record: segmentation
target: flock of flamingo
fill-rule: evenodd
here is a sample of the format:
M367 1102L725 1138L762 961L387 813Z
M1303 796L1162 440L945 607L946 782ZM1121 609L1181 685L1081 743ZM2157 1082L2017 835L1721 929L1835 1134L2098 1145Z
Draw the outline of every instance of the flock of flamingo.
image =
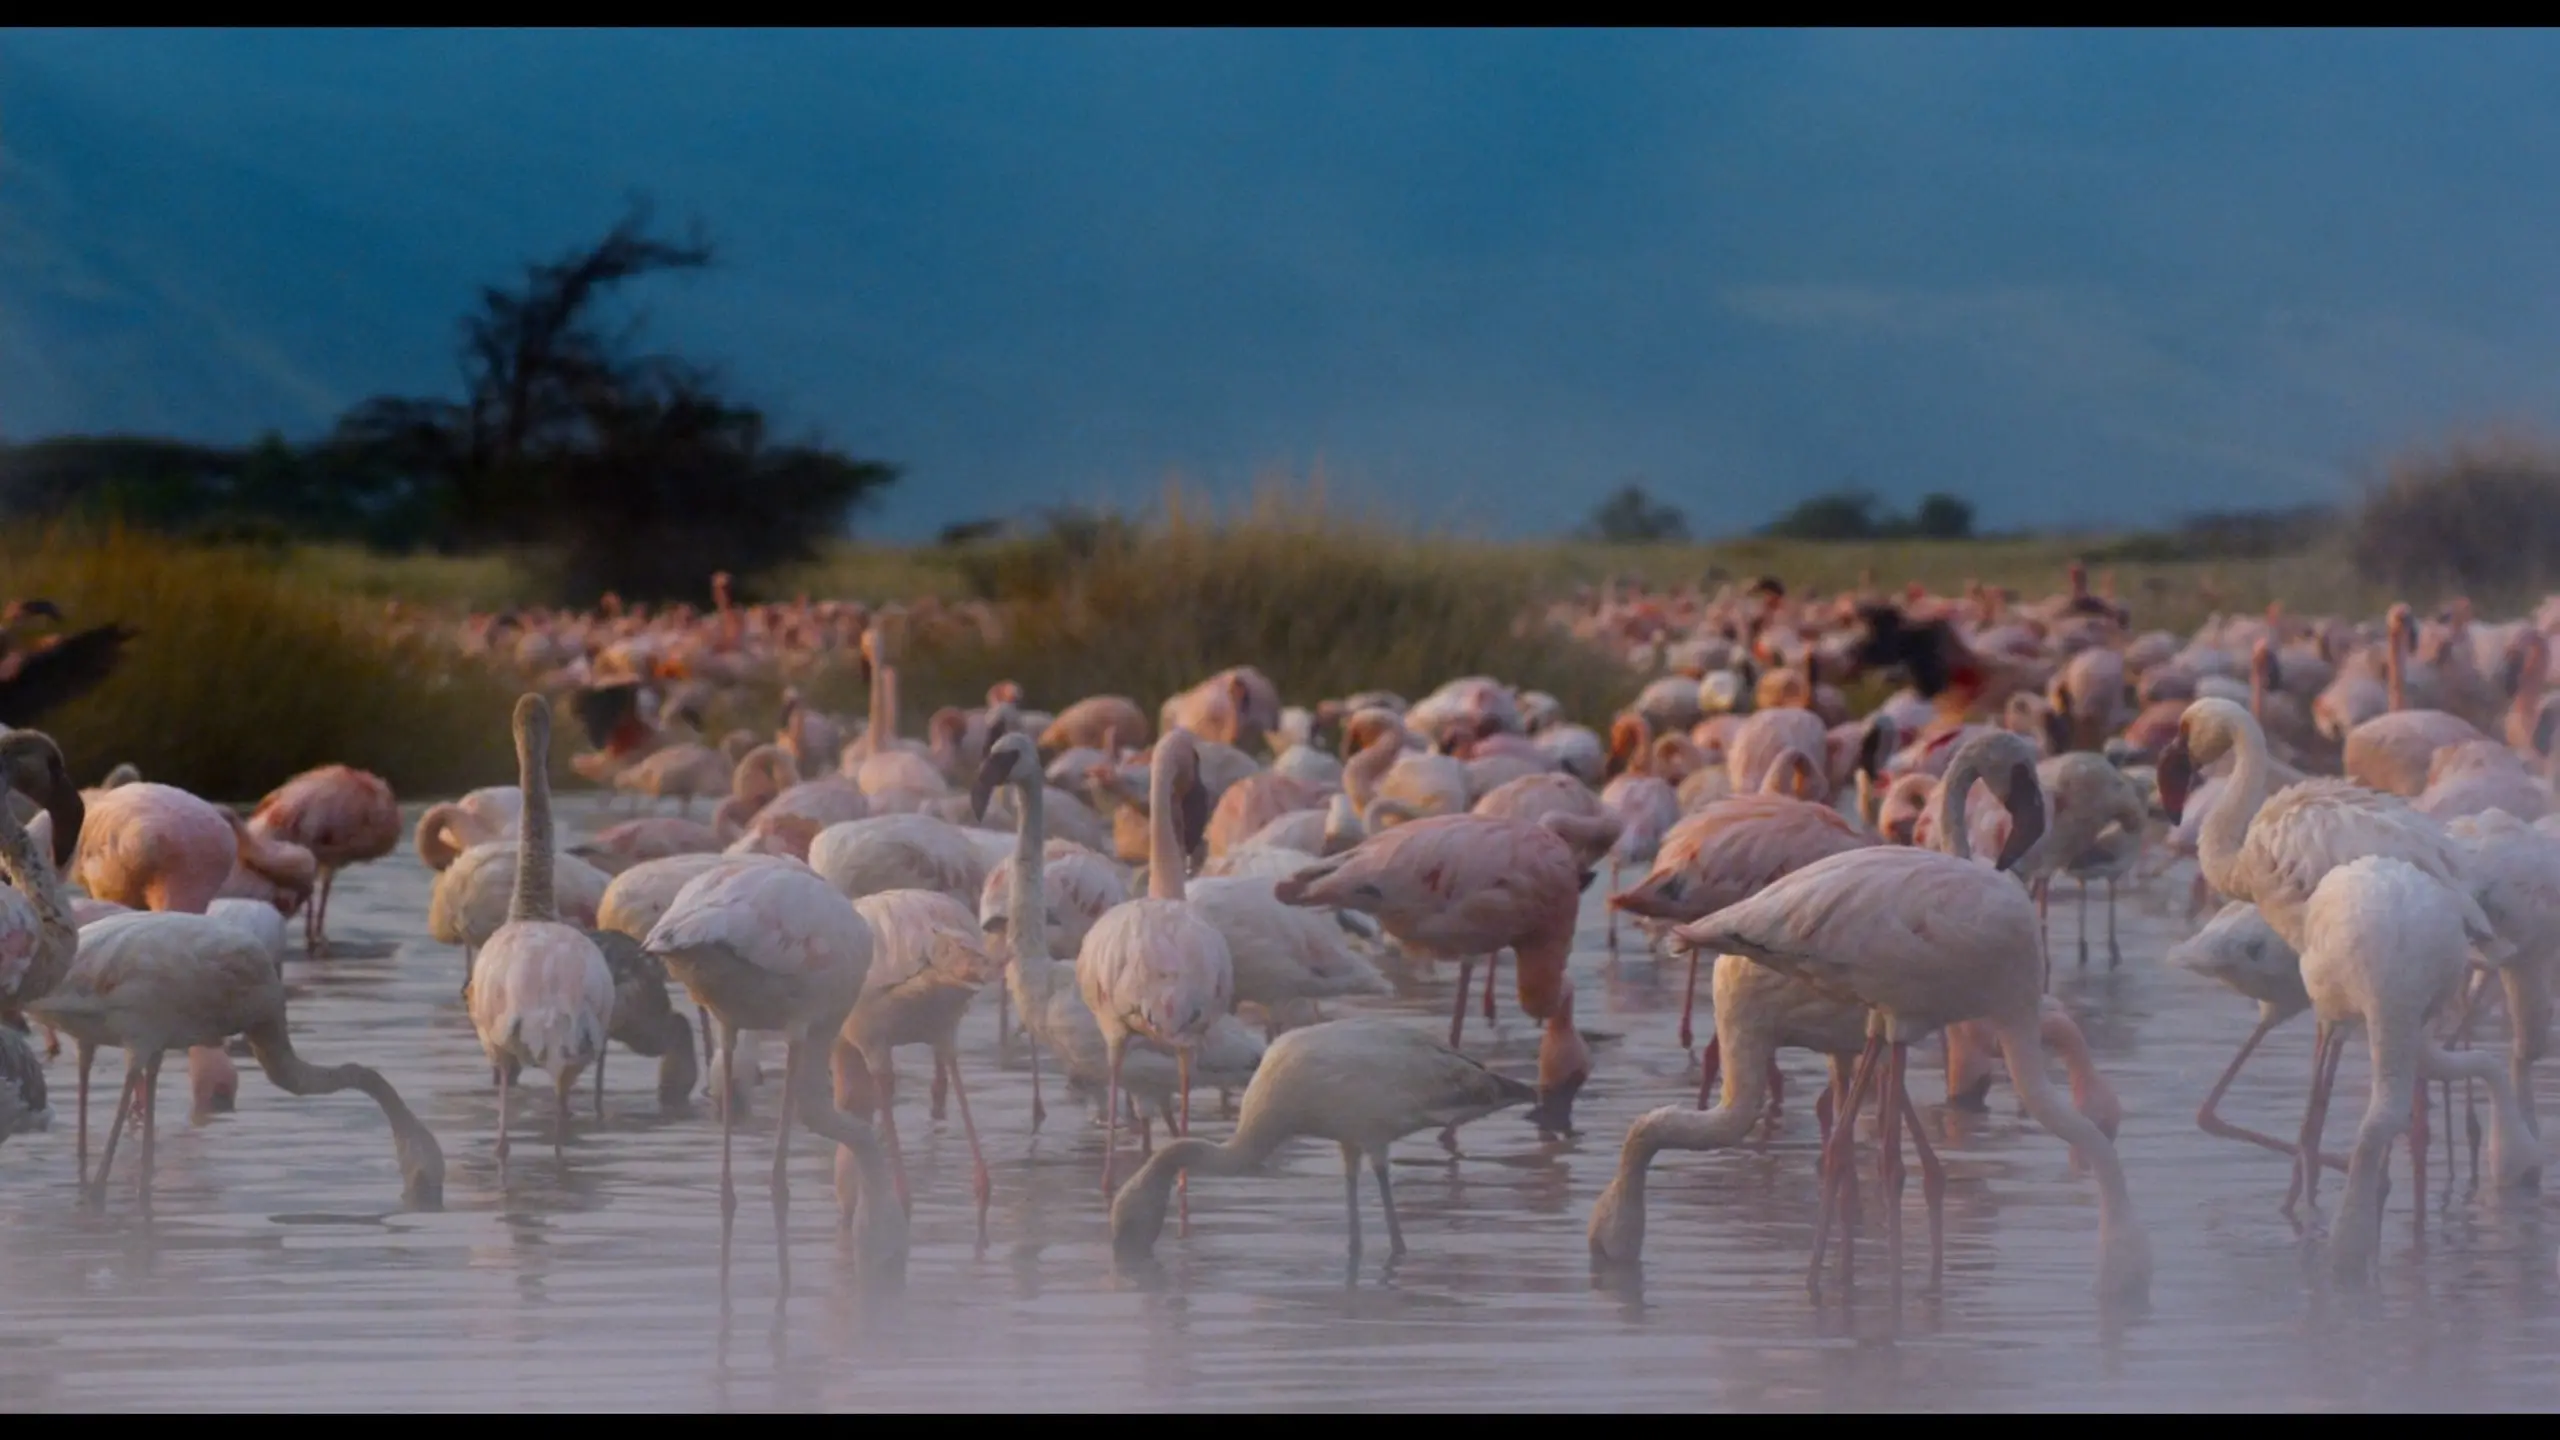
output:
M1467 676L1412 702L1379 690L1296 707L1250 665L1216 673L1157 709L1103 694L1041 713L1011 684L902 736L896 667L910 633L993 623L971 607L736 606L718 576L715 609L471 616L453 634L532 682L511 716L519 777L424 810L412 842L434 878L427 930L462 951L462 996L500 1096L494 1154L506 1165L523 1073L547 1076L555 1155L614 1045L656 1060L662 1105L707 1095L720 1118L722 1219L734 1216L733 1136L763 1078L758 1036L783 1039L771 1199L782 1214L792 1122L836 1144L839 1215L867 1274L902 1275L913 1196L897 1128L899 1048L930 1051L932 1116L957 1102L982 1235L992 1187L955 1037L982 989L994 988L1001 1044L1028 1039L1034 1130L1045 1121L1044 1066L1100 1111L1102 1184L1118 1255L1148 1255L1189 1177L1248 1174L1292 1137L1340 1145L1351 1252L1360 1253L1364 1163L1395 1254L1406 1250L1386 1162L1393 1141L1521 1106L1543 1133L1566 1134L1593 1065L1568 966L1585 891L1607 871L1607 944L1625 927L1687 969L1686 1047L1703 963L1712 1020L1699 1093L1637 1119L1587 1226L1595 1265L1639 1259L1657 1157L1743 1145L1775 1110L1782 1047L1827 1056L1811 1281L1859 1234L1859 1115L1870 1107L1888 1280L1901 1292L1906 1143L1920 1165L1933 1287L1943 1273L1943 1175L1908 1074L1911 1046L1940 1037L1949 1106L1979 1106L1998 1074L2097 1183L2100 1292L2144 1295L2152 1263L2115 1142L2119 1110L2072 1013L2050 994L2052 886L2078 882L2078 964L2089 965L2092 887L2105 887L2105 964L2118 965L2115 892L2191 859L2190 922L2226 903L2165 958L2257 1000L2262 1020L2201 1103L2200 1125L2291 1160L2285 1213L2309 1212L2342 1276L2374 1262L2392 1142L2426 1163L2429 1080L2487 1086L2490 1197L2531 1185L2545 1161L2531 1099L2560 945L2560 815L2549 781L2560 705L2544 688L2560 602L2504 625L2395 606L2378 626L2284 615L2217 617L2192 636L2145 631L2076 565L2066 592L2029 604L1999 589L1789 598L1784 588L1584 591L1553 608L1556 641L1609 647L1653 679L1601 730L1569 722L1553 697ZM150 1206L160 1066L183 1049L198 1111L236 1104L233 1040L288 1094L362 1090L386 1115L411 1203L440 1203L444 1151L379 1073L301 1059L285 1015L286 917L321 958L335 874L397 849L404 824L386 783L341 765L296 775L245 814L120 768L87 791L43 732L1 732L0 1137L49 1126L46 1066L72 1041L82 1194L100 1204L123 1132L138 1130L138 1203ZM2231 1125L2215 1108L2267 1034L2307 1008L2319 1027L2302 1129L2289 1140ZM835 651L858 648L872 682L867 717L825 715L790 688L774 734L702 732L720 690L791 684ZM568 844L553 817L551 748L562 713L587 735L570 768L653 809ZM1388 956L1457 963L1447 1036L1359 1008ZM1520 1010L1541 1028L1534 1080L1497 1073L1462 1050L1474 1000L1490 1019L1505 956ZM2345 1040L2363 1031L2371 1093L2347 1155L2323 1153L2323 1125ZM87 1089L99 1046L126 1052L125 1082L93 1166ZM1194 1089L1243 1093L1225 1140L1191 1136ZM1904 684L1862 718L1842 693L1871 672ZM2505 1063L2474 1049L2493 1008L2505 1011ZM2346 1197L2324 1224L2317 1190L2335 1167ZM1146 1158L1122 1179L1124 1119Z

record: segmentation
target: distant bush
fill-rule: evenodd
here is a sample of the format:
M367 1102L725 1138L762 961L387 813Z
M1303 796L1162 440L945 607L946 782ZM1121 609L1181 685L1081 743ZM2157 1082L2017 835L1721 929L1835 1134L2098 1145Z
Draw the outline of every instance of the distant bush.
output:
M1629 484L1618 490L1596 507L1582 529L1582 537L1612 544L1674 543L1690 538L1685 514L1676 507L1656 500L1639 485Z
M2338 513L2326 504L2297 507L2201 512L2185 517L2170 529L2129 534L2093 545L2084 555L2087 560L2144 563L2172 563L2195 560L2262 559L2301 553L2324 541L2337 527Z
M1952 494L1934 492L1924 496L1912 517L1878 509L1882 501L1870 491L1851 489L1818 495L1804 500L1764 528L1761 533L1772 538L1833 542L1903 539L1913 538L1951 540L1971 539L1975 513L1970 503Z
M1417 541L1326 515L1320 502L1269 499L1228 521L1175 502L1154 524L1083 513L1057 517L1039 538L982 546L987 555L1008 557L982 577L979 593L1000 603L1004 633L992 643L955 639L928 649L920 639L902 672L902 692L916 722L935 705L980 703L991 682L1014 679L1037 706L1053 707L1096 692L1129 695L1151 714L1160 700L1228 666L1253 663L1295 701L1383 686L1415 699L1452 677L1482 673L1555 694L1575 716L1605 716L1632 697L1638 678L1616 660L1565 636L1523 623L1537 592L1529 569L1501 549ZM815 694L822 704L854 708L865 693L849 667L819 681Z
M2525 440L2500 437L2459 442L2443 452L2412 454L2393 463L2381 481L2369 489L2346 524L2348 546L2359 570L2402 589L2511 590L2560 580L2560 450Z
M380 773L404 794L445 793L508 779L515 771L507 718L514 690L445 647L394 636L378 605L355 603L299 583L253 551L185 544L129 532L21 531L0 535L12 595L53 599L77 629L116 620L139 631L104 685L39 721L61 744L79 780L92 784L117 762L131 761L146 776L227 801L253 801L283 779L312 765L341 761Z

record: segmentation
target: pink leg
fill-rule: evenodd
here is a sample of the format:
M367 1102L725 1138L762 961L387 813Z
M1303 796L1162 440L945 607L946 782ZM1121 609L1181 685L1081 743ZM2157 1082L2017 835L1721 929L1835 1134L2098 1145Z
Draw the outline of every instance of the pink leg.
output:
M1191 1051L1187 1046L1176 1050L1181 1093L1176 1135L1187 1138L1191 1077ZM1179 1235L1188 1238L1187 1187L1188 1168L1177 1177L1179 1216Z
M731 1063L736 1051L739 1033L738 1028L724 1020L721 1024L719 1063L728 1069L724 1071L723 1103L721 1107L722 1133L721 1200L725 1257L727 1239L737 1205L733 1176L732 1153L736 1118L739 1108L736 1103L735 1070Z
M1032 1097L1031 1110L1031 1128L1036 1135L1045 1119L1045 1106L1042 1099L1040 1073L1040 1045L1038 1036L1029 1036Z
M88 1183L88 1169L87 1164L89 1133L88 1117L92 1070L96 1047L84 1041L77 1045L77 1135L76 1148L78 1181L84 1193Z
M137 1102L136 1098L140 1087L140 1071L129 1062L115 1113L102 1151L100 1164L92 1182L91 1197L102 1201L120 1136Z
M1710 1035L1705 1048L1700 1054L1701 1074L1698 1108L1702 1110L1710 1108L1711 1093L1720 1072L1720 1036Z
M1614 955L1618 947L1618 908L1614 905L1605 906L1606 915L1605 930L1605 944ZM1622 864L1622 859L1613 853L1610 864L1609 890L1612 896L1619 892Z
M1495 1021L1495 984L1500 952L1496 951L1486 957L1486 970L1482 1003L1484 1019L1489 1023Z
M957 1103L973 1160L973 1192L977 1206L980 1241L985 1240L987 1217L992 1192L991 1177L980 1147L953 1043L946 1040L940 1062L948 1072L952 1094Z
M1107 1116L1105 1158L1101 1189L1107 1202L1113 1193L1114 1163L1121 1091L1120 1084L1123 1049L1122 1042L1114 1041L1109 1044L1109 1079L1106 1109Z
M2413 1187L2413 1231L2417 1243L2422 1247L2425 1239L2426 1189L2426 1155L2429 1144L2429 1099L2423 1079L2416 1085L2409 1141Z
M929 1118L936 1123L946 1119L948 1091L948 1073L945 1067L937 1063L930 1083L929 1098Z
M139 1111L142 1130L142 1145L140 1167L140 1203L146 1216L151 1210L155 1162L156 1116L156 1093L159 1076L160 1057L155 1054L149 1060L144 1070L135 1108Z
M1924 1201L1928 1211L1932 1252L1929 1288L1933 1293L1942 1287L1944 1253L1943 1228L1945 1180L1943 1168L1905 1088L1901 1098L1904 1117L1919 1157L1922 1172Z
M1821 1270L1845 1177L1852 1164L1850 1138L1854 1133L1855 1117L1875 1063L1884 1044L1881 1034L1871 1037L1857 1064L1846 1098L1838 1111L1822 1166L1822 1201L1817 1214L1813 1262L1808 1274L1808 1287L1818 1294ZM1843 1234L1844 1251L1851 1244L1847 1234Z
M1683 1049L1693 1048L1693 1013L1699 966L1698 957L1693 952L1688 961L1688 970L1678 1039ZM1702 1086L1701 1108L1707 1108ZM1715 1043L1711 1037L1710 1046Z
M1904 1099L1900 1085L1907 1044L1898 1041L1890 1044L1884 1066L1878 1100L1880 1116L1879 1185L1885 1216L1889 1295L1893 1305L1898 1309L1901 1297L1902 1240L1902 1200L1905 1174L1901 1157Z
M1460 958L1460 972L1452 1014L1449 1043L1452 1048L1458 1048L1461 1043L1463 1024L1466 1014L1466 1004L1471 985L1474 961L1472 957Z
M897 1197L903 1209L912 1211L911 1193L894 1115L895 1073L884 1051L883 1060L871 1069L872 1087L876 1096L883 1141L890 1158Z

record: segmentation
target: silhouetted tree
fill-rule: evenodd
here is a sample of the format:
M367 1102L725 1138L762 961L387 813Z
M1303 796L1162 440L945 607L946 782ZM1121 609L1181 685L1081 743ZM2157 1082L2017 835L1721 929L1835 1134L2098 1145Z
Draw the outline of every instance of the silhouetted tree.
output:
M1596 506L1583 528L1584 537L1614 544L1658 543L1688 539L1686 516L1677 508L1654 499L1641 485L1627 484Z
M1952 494L1937 492L1923 496L1912 522L1912 529L1920 538L1949 540L1970 539L1973 532L1974 511L1970 503Z
M1764 534L1779 538L1820 541L1874 539L1880 530L1874 514L1878 498L1865 490L1845 490L1812 497L1800 503L1764 528Z
M566 591L582 599L609 587L633 598L697 594L714 569L749 576L783 561L806 558L860 505L896 479L894 467L849 456L814 441L773 444L762 411L724 396L714 372L672 356L635 353L636 326L609 334L598 311L621 286L658 273L698 271L714 263L714 250L698 228L683 242L655 237L646 200L639 200L603 238L552 263L529 265L519 287L485 287L478 310L463 320L461 403L382 396L350 411L332 438L334 462L345 469L409 474L417 484L385 487L446 544L539 543L558 547Z

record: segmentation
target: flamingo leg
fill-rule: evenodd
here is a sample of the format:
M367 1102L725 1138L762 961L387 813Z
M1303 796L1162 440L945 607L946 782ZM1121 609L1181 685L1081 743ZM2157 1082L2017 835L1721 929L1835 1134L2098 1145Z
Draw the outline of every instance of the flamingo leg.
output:
M1828 1247L1829 1236L1839 1205L1843 1178L1851 1163L1850 1140L1854 1133L1855 1116L1875 1062L1885 1044L1881 1033L1871 1036L1858 1061L1844 1101L1837 1114L1822 1165L1822 1200L1817 1216L1813 1262L1808 1274L1808 1288L1818 1294L1822 1262ZM1847 1233L1843 1236L1844 1253L1852 1243ZM1849 1269L1844 1259L1844 1273Z
M2121 968L2123 956L2118 942L2117 921L2117 881L2111 877L2107 880L2107 943L2110 970Z
M1460 1047L1468 995L1472 978L1474 961L1472 957L1462 957L1459 962L1460 972L1452 1014L1449 1042L1452 1049Z
M929 1119L938 1123L946 1120L948 1089L948 1069L938 1059L930 1082L929 1093Z
M605 1119L605 1068L606 1050L600 1047L595 1063L594 1086L594 1096L595 1118L601 1124Z
M2413 1236L2422 1248L2425 1240L2426 1190L2426 1155L2430 1144L2429 1127L2430 1104L2425 1083L2422 1077L2413 1088L2414 1098L2408 1135L2413 1187Z
M1040 1058L1041 1045L1038 1036L1029 1036L1031 1083L1031 1127L1035 1135L1044 1121L1046 1112L1041 1093Z
M1486 956L1486 970L1482 1003L1483 1017L1489 1024L1496 1019L1495 1002L1496 978L1500 953L1496 951Z
M1175 1132L1176 1136L1188 1138L1191 1088L1191 1050L1186 1046L1176 1050L1180 1090L1179 1116ZM1188 1239L1187 1180L1189 1170L1187 1165L1177 1177L1177 1189L1180 1218L1179 1235Z
M142 1139L139 1182L141 1208L147 1216L151 1210L153 1181L155 1176L156 1092L158 1087L160 1056L156 1053L148 1059L143 1070L136 1106L140 1116Z
M2315 1053L2315 1078L2306 1111L2296 1168L2303 1204L2316 1216L2318 1179L2321 1166L2321 1132L2324 1127L2329 1093L2344 1047L2344 1034L2336 1027L2324 1022L2320 1027ZM2284 1213L2292 1215L2293 1195L2289 1193Z
M777 1108L778 1114L771 1174L772 1201L779 1254L787 1242L788 1174L789 1141L797 1097L798 1078L806 1061L804 1057L805 1046L794 1040L786 1046L785 1081ZM787 1286L787 1253L783 1254L784 1282Z
M1880 1129L1878 1181L1885 1218L1889 1297L1897 1309L1901 1299L1902 1236L1902 1202L1905 1174L1901 1157L1903 1114L1901 1074L1908 1047L1904 1042L1891 1041L1883 1068L1878 1098Z
M734 1185L732 1156L736 1114L734 1069L724 1069L723 1102L721 1107L722 1139L721 1193L723 1222L724 1254L737 1203ZM738 1032L736 1027L723 1020L721 1024L720 1062L725 1068L735 1050Z
M973 1162L973 1195L977 1206L980 1241L985 1240L987 1216L992 1194L991 1177L980 1147L954 1046L946 1042L938 1062L948 1071L952 1094L957 1103Z
M317 956L325 956L327 952L325 925L326 913L334 881L335 867L320 870L318 893L309 917L309 930L306 947L307 953Z
M1117 1039L1107 1041L1109 1065L1109 1079L1106 1106L1106 1144L1101 1188L1107 1202L1113 1193L1114 1163L1120 1109L1122 1061L1125 1043Z
M1356 1263L1362 1254L1361 1224L1359 1214L1360 1152L1356 1146L1348 1142L1340 1142L1340 1149L1344 1165L1344 1172L1350 1259Z
M1605 943L1613 955L1618 950L1618 908L1613 904L1606 906ZM1614 853L1611 858L1608 888L1612 897L1619 892L1623 859Z
M1699 1093L1698 1108L1704 1110L1710 1108L1710 1096L1720 1072L1720 1036L1710 1034L1705 1049L1700 1053L1701 1079Z
M2085 969L2089 960L2088 927L2090 900L2088 881L2084 879L2077 882L2078 898L2078 962L2080 967Z
M496 1157L500 1161L502 1173L510 1148L509 1126L511 1107L511 1095L514 1065L502 1064L495 1067L498 1073L498 1133L496 1143Z
M92 1071L96 1050L93 1044L82 1040L76 1046L77 1082L77 1138L76 1142L77 1172L80 1186L85 1192L88 1180L89 1103Z
M125 1078L119 1093L118 1102L102 1152L99 1167L92 1181L91 1198L98 1200L103 1199L118 1141L135 1104L140 1081L140 1071L128 1062Z
M912 1212L911 1190L894 1116L894 1066L885 1060L871 1070L872 1086L876 1096L882 1134L891 1162L897 1195L902 1208Z
M2195 1117L2201 1130L2221 1138L2240 1140L2298 1159L2300 1154L2299 1145L2224 1121L2217 1113L2218 1104L2250 1056L2271 1031L2290 1017L2280 1015L2262 1020L2245 1041L2207 1095ZM2344 1157L2336 1157L2332 1164L2343 1173L2345 1168ZM2315 1057L2315 1082L2318 1063Z
M1393 1198L1386 1151L1382 1148L1371 1152L1370 1161L1380 1195L1390 1242L1390 1260L1402 1257L1407 1252Z
M1694 1003L1699 967L1699 958L1693 951L1688 959L1688 968L1679 1033L1680 1045L1685 1049L1692 1048L1694 1039L1693 1024ZM1700 1108L1706 1108L1703 1085ZM1711 1036L1709 1044L1713 1047L1714 1041Z
M1942 1289L1944 1253L1944 1205L1945 1179L1943 1167L1905 1087L1901 1097L1904 1118L1920 1161L1923 1193L1929 1219L1931 1248L1930 1292Z

